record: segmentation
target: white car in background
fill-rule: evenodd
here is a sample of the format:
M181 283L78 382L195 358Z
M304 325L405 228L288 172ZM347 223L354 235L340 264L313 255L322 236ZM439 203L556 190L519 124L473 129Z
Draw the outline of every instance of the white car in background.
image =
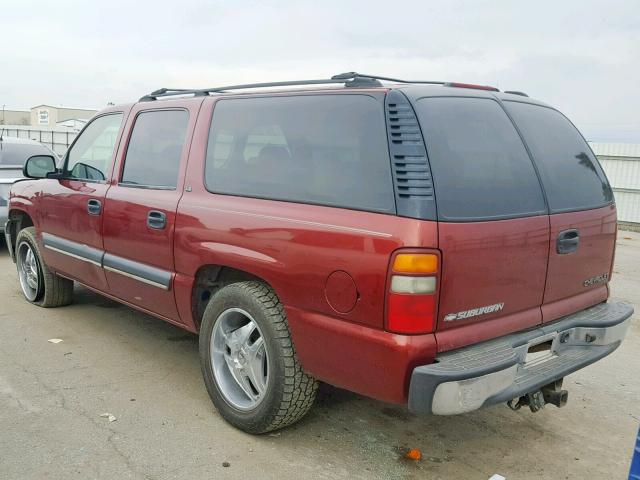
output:
M4 225L7 220L8 213L7 209L10 186L17 180L23 178L23 168L24 164L29 157L36 155L51 155L58 159L57 155L48 147L34 140L11 137L3 137L0 129L0 233L4 232Z

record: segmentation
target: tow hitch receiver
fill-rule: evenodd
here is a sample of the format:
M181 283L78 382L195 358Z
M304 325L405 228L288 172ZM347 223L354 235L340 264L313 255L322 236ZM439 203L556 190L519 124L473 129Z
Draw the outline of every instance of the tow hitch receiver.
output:
M544 408L545 404L552 404L559 408L565 406L568 400L568 390L562 390L563 379L559 379L547 385L543 386L540 390L529 393L516 399L508 400L507 405L514 411L518 410L523 406L528 406L533 413L537 412Z

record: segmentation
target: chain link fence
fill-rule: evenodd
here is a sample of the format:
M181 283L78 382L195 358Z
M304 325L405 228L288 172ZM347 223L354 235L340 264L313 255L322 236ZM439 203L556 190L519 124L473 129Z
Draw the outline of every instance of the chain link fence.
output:
M77 135L77 131L71 128L63 128L47 129L40 127L36 127L12 125L0 126L0 130L4 137L15 137L35 140L49 147L59 155L62 156L66 151Z

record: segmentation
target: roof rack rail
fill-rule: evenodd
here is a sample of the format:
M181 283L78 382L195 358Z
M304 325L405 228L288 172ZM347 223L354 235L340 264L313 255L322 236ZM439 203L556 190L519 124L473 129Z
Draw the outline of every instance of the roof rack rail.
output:
M238 90L258 88L311 85L334 84L343 84L347 87L377 87L382 86L381 80L400 83L411 83L445 85L445 82L437 81L409 81L374 75L361 74L356 72L348 72L336 75L328 79L285 81L236 85L199 89L184 89L162 88L154 91L140 98L140 101L151 101L168 96L185 95L191 94L195 96L204 96L214 93L223 93L230 90Z
M529 97L526 93L519 91L504 91L504 93L510 94L517 95L525 97Z

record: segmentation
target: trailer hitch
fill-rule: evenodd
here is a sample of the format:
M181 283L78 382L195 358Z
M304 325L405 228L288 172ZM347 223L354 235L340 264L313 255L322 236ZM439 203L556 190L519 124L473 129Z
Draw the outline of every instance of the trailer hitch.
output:
M545 404L552 404L559 408L565 406L568 400L568 390L562 390L563 379L560 379L544 386L539 390L527 394L515 399L509 400L507 404L511 410L517 411L524 406L528 406L531 412L537 412L544 408Z

